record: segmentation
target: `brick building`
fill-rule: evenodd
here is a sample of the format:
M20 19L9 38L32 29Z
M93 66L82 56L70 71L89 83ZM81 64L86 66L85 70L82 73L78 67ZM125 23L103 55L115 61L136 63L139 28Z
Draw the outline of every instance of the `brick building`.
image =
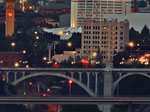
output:
M39 11L38 12L42 15L46 15L57 14L61 14L70 13L70 8L56 8L44 7L40 7Z
M6 67L11 68L9 67L14 67L15 63L19 63L20 61L21 59L22 61L22 53L18 52L0 52L0 67Z

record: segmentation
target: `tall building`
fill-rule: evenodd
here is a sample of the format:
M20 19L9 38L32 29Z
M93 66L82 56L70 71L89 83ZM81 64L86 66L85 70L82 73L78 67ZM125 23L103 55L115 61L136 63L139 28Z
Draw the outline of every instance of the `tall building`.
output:
M15 0L6 0L6 13L5 26L6 29L5 34L7 36L12 36L14 33L14 25L15 11L14 13Z
M82 26L82 22L86 19L91 19L97 21L103 21L104 19L104 15L107 14L125 14L125 15L129 13L130 13L131 9L131 0L72 0L71 3L71 27L73 28L77 28L81 26Z
M126 19L123 21L118 22L118 20L117 19L109 20L104 19L104 21L103 22L99 22L92 20L86 20L83 22L82 29L83 29L82 34L82 41L81 52L80 52L82 57L86 59L95 59L96 54L99 48L101 53L101 54L103 58L103 62L105 63L111 61L112 61L114 53L115 52L120 52L124 50L126 44L127 45L128 45L129 39L129 23Z

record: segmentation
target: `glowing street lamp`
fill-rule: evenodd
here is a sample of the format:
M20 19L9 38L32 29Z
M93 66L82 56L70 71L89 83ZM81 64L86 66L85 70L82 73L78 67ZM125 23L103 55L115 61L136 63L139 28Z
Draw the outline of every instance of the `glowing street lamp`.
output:
M40 37L38 36L36 36L36 40L39 40Z
M25 54L26 54L26 50L23 50L22 53Z
M38 32L36 31L34 33L36 36Z
M128 43L129 47L134 47L134 43L132 42L130 42Z
M69 41L67 44L68 47L71 47L72 45L71 41L70 43Z
M46 61L48 59L45 57L43 57L43 60Z
M50 92L50 88L47 88L47 92Z
M67 82L69 83L69 96L71 96L71 86L73 82L71 79Z
M32 82L29 82L29 85L32 86Z
M15 67L19 67L19 63L17 61L14 65Z
M97 52L93 52L92 54L92 58L96 58L97 54Z

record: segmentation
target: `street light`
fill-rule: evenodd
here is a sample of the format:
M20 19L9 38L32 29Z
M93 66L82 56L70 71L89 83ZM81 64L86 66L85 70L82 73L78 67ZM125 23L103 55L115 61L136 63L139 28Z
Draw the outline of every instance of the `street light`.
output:
M39 40L40 37L38 36L36 36L36 40Z
M71 41L70 43L69 41L67 44L68 47L71 47L72 45Z
M92 54L92 58L95 59L97 55L97 52L93 52Z
M17 61L14 65L15 67L19 67L19 63Z
M22 53L25 54L26 54L26 50L23 50Z
M132 48L134 47L134 43L133 42L129 42L128 44L130 48L130 54L132 57Z
M11 43L12 49L13 52L14 50L15 45L16 47L16 43L14 42Z
M134 47L134 43L133 42L130 42L128 43L129 47L132 47L130 48Z
M73 82L71 79L68 81L69 85L69 96L71 96L71 85Z
M45 57L43 57L43 60L46 61L48 59Z

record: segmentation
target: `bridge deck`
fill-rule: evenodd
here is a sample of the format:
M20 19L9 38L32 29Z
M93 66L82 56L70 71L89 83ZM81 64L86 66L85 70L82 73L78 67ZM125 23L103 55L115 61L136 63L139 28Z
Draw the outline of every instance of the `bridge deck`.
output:
M150 97L0 97L0 104L150 104Z

